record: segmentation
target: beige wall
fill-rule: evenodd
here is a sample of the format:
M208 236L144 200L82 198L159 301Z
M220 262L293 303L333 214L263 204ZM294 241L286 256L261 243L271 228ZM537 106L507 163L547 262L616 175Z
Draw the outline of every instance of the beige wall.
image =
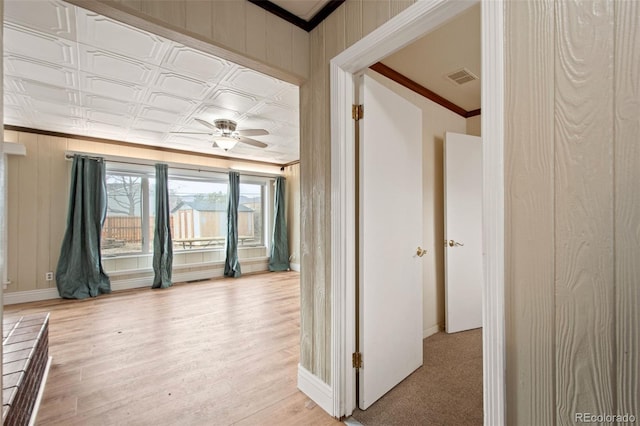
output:
M481 136L481 115L476 115L478 116L471 117L467 119L466 120L466 133L469 135L477 136Z
M70 2L113 18L119 19L191 46L296 84L307 78L309 63L309 36L307 32L246 1L229 0L71 0ZM186 35L188 37L176 37L177 33ZM158 24L154 27L149 27L149 23Z
M446 131L465 133L467 125L466 119L455 113L369 69L366 74L411 102L422 110L423 160L423 247L428 250L423 259L423 334L424 338L436 332L444 326L445 317L444 304L444 247L442 243L444 239L443 148L444 135Z
M640 2L603 0L587 2L529 0L507 2L506 15L505 179L507 348L507 424L530 425L575 424L575 412L640 415L640 163Z
M289 247L290 261L294 268L300 267L300 164L297 164L285 167L284 172L286 179L286 186L285 190L286 196L286 216L289 241Z
M301 345L300 364L325 382L330 384L331 368L331 337L330 224L330 177L330 129L329 62L332 58L413 3L413 1L365 0L348 0L310 33L310 63L309 80L301 86L301 209Z
M57 137L12 131L5 131L5 141L23 143L28 151L25 157L12 156L8 161L8 276L10 282L6 292L17 292L55 287L55 281L45 281L45 273L56 269L61 244L65 230L67 213L70 163L65 157L65 150L128 157L198 166L229 168L235 167L275 174L280 174L280 167L250 163L229 159L218 159L194 155L165 152L142 147L138 148L109 143ZM150 268L150 255L122 257L103 259L104 268L109 272ZM220 261L218 254L188 253L176 253L173 264L177 267L194 264ZM244 259L267 255L264 248L240 248L239 257ZM112 283L131 278L127 275L112 276ZM256 271L258 267L247 268L244 272Z

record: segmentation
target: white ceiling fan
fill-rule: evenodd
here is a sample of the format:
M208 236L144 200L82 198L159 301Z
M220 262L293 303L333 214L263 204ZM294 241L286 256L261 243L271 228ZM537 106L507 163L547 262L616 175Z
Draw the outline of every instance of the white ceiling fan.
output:
M182 134L204 134L214 136L213 141L213 147L219 147L226 151L233 148L238 141L258 148L264 148L268 146L267 144L246 136L262 136L270 134L266 129L237 129L237 123L229 119L218 119L214 120L213 124L198 118L193 118L199 123L213 131L211 132L171 132Z

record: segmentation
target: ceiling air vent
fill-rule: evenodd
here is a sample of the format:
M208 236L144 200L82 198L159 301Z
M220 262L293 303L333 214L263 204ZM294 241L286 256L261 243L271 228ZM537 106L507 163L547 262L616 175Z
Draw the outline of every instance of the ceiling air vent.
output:
M478 77L467 69L463 67L462 69L452 72L446 75L447 79L448 79L457 85L461 85L474 80L478 80Z

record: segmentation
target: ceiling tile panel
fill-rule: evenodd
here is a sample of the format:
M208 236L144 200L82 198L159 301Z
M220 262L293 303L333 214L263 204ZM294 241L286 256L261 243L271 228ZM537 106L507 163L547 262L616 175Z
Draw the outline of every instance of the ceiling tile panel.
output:
M248 128L252 128L265 129L273 133L274 129L278 128L278 124L274 121L264 117L249 115L245 115L238 120L238 128L243 129Z
M126 131L122 126L89 120L86 120L86 126L88 131L92 132L92 136L98 137L109 138L124 138Z
M37 115L43 112L52 114L81 119L83 115L82 108L68 104L62 105L60 103L31 98L27 98L25 104L31 112Z
M130 83L115 80L86 73L81 73L81 86L83 91L114 98L133 101L138 101L142 95L144 89L137 85Z
M72 70L56 65L30 58L15 56L6 53L4 58L5 68L5 73L10 76L19 76L22 78L30 79L39 82L56 86L72 88L76 88L78 83L76 78Z
M4 125L16 125L27 126L31 127L32 123L30 118L23 107L12 105L4 105Z
M178 118L184 117L185 113L178 112L165 110L147 106L144 106L140 111L139 116L149 119L171 124L175 122Z
M263 97L269 97L274 95L284 88L284 83L281 81L271 77L246 68L240 68L233 73L227 80L226 82L235 88L246 93L251 93Z
M80 105L79 91L71 89L39 83L31 80L26 80L15 78L5 76L5 83L9 83L8 86L12 86L12 91L16 91L34 98L46 99L60 103L62 105L71 104L76 105Z
M226 61L200 52L185 46L177 44L172 44L165 58L162 63L162 68L180 73L183 73L205 81L219 81L226 73L232 69L232 65Z
M212 103L224 108L239 112L247 111L259 104L258 103L258 99L248 94L240 92L236 90L223 88L225 89L216 90L212 96Z
M212 141L211 136L206 134L201 135L197 135L177 134L173 133L168 135L166 141L167 143L187 145L191 144L201 146L206 146L207 143L210 148Z
M269 117L270 119L288 123L295 123L297 120L297 112L283 105L272 103L268 103L261 106L252 112L257 115Z
M84 106L93 109L112 111L118 111L127 114L133 114L138 106L134 103L132 103L121 100L89 93L83 93L82 96Z
M119 126L122 127L128 126L128 124L133 120L127 115L114 113L105 111L88 109L86 112L87 118L91 121Z
M75 12L75 7L67 3L60 1L4 1L4 16L6 21L15 23L72 41L76 39Z
M278 103L285 105L290 108L295 109L297 112L299 109L299 91L298 87L294 86L286 88L276 95L274 98Z
M135 120L132 126L133 130L146 130L163 133L167 133L170 129L173 123L170 123L159 121L139 118Z
M77 55L76 51L75 44L63 39L11 24L4 25L4 48L7 52L15 54L19 56L27 56L41 61L48 62L67 67L75 67Z
M179 112L180 113L188 111L194 108L198 103L192 99L188 99L178 96L155 91L150 93L146 101L146 103L152 106L169 111Z
M17 106L22 105L20 101L23 97L18 94L14 94L6 91L6 87L5 89L4 96L4 105L5 107L12 106Z
M139 85L145 85L149 83L155 71L153 67L127 57L109 52L95 49L85 46L80 46L80 69L93 74L105 76L115 80L124 81Z
M84 130L84 119L75 117L71 117L59 114L55 114L42 112L38 112L36 122L39 127L45 130L66 132L69 127L76 131L80 131Z
M240 116L237 112L219 107L215 105L206 104L199 106L189 119L197 118L213 123L214 120L219 119L229 119L236 120ZM195 128L200 129L204 127L201 124L194 121L195 125Z
M158 65L161 61L167 47L166 43L159 37L141 30L78 8L78 39L80 43L117 53L149 63Z
M195 100L202 100L205 94L211 88L205 82L182 75L171 72L161 72L156 79L155 85L159 90L174 94L180 95Z

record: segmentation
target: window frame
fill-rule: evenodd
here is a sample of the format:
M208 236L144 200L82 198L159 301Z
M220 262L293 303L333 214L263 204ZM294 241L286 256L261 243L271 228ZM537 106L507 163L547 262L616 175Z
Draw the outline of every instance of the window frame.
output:
M140 252L129 252L118 254L106 254L101 251L103 257L111 259L153 255L152 242L153 236L150 230L150 221L151 201L149 179L155 178L155 166L105 159L106 167L106 174L118 174L141 177L141 209L142 243ZM238 172L240 176L240 184L260 185L261 208L262 218L261 217L262 231L260 237L260 241L255 244L239 246L239 248L256 249L265 248L265 257L268 257L271 243L270 238L273 231L272 217L275 176L259 176ZM228 172L179 167L173 167L169 166L169 172L168 179L220 183L228 183ZM173 248L175 253L189 253L213 251L224 251L224 247L199 247L188 249Z
M141 230L141 243L139 251L125 252L116 254L106 253L102 251L102 247L100 247L102 257L111 259L132 256L142 256L152 254L150 243L152 239L149 229L150 229L149 216L150 212L149 181L150 178L155 178L153 169L148 166L131 165L135 167L118 167L124 165L116 162L115 166L111 166L109 161L105 161L106 165L105 172L105 180L107 175L117 175L139 177L141 178L140 200ZM107 204L109 197L108 188L106 188ZM107 218L108 216L108 206L107 208Z

